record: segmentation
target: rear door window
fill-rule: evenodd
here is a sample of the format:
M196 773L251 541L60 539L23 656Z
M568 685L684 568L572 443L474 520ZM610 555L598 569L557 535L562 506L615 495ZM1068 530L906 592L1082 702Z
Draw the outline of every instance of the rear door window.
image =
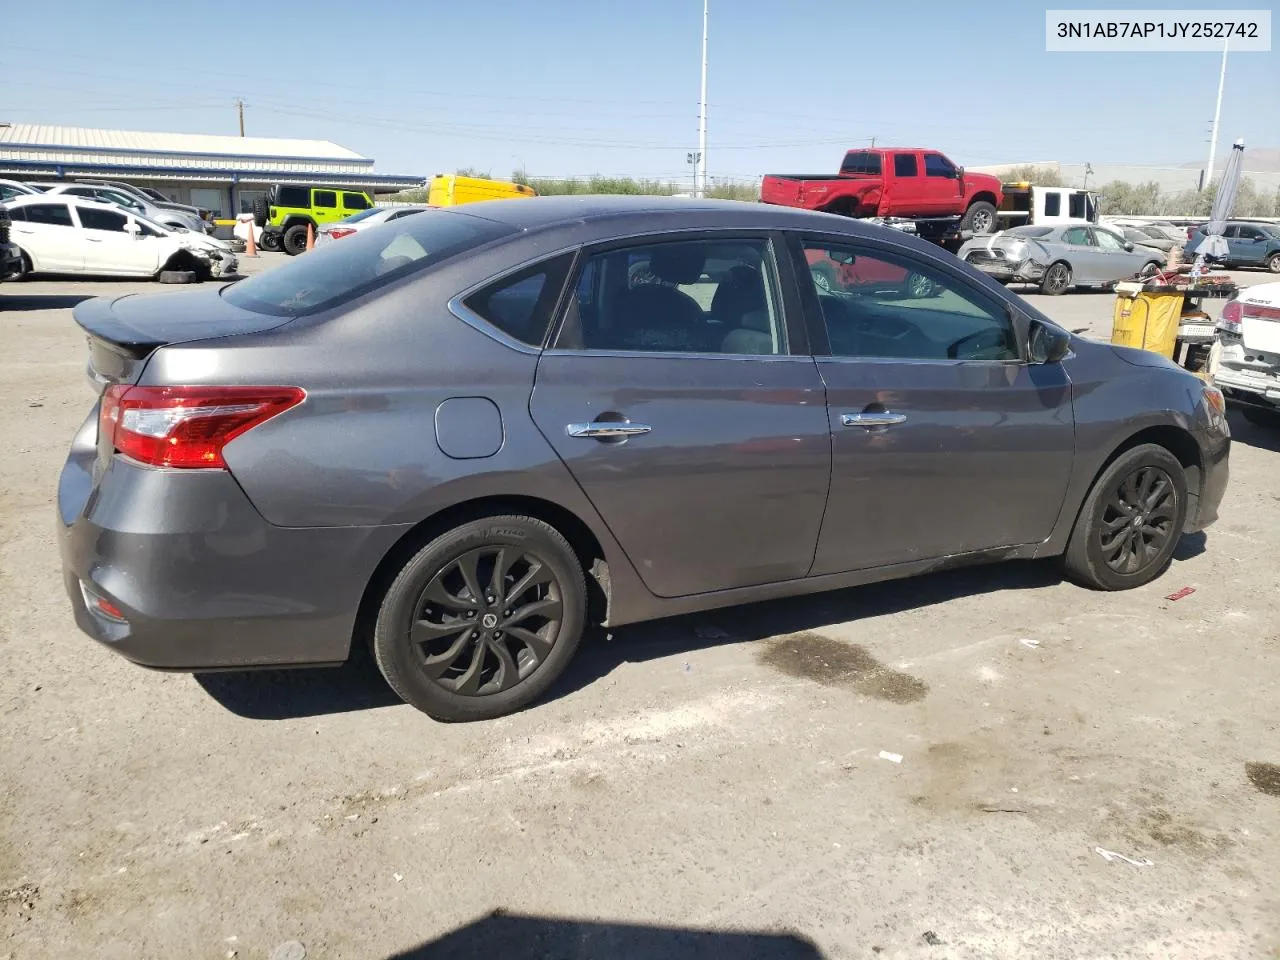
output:
M1082 227L1067 229L1063 234L1063 240L1066 244L1081 246L1091 246L1095 245L1088 230Z
M908 153L899 153L894 155L894 172L896 177L915 177L919 175L918 163L916 155Z
M73 227L74 225L68 205L60 203L49 203L47 204L34 204L26 207L28 222L57 226Z
M466 298L463 305L487 323L521 344L538 347L543 344L554 310L573 258L573 254L564 254L500 279Z
M313 195L314 199L314 206L320 208L333 208L337 206L337 195L335 191L320 190L316 190Z

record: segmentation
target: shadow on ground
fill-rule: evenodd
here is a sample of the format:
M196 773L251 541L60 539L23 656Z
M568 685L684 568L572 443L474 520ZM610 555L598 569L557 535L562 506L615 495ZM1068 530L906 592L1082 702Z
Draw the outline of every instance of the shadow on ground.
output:
M1233 443L1238 443L1273 452L1280 452L1280 414L1276 415L1273 425L1256 424L1246 420L1240 409L1233 405L1228 408L1228 419Z
M24 295L0 294L0 313L11 311L33 311L71 308L86 300L94 299L95 294L36 294Z
M444 936L392 956L386 960L449 960L453 958L499 957L503 960L585 960L605 957L609 960L691 960L695 958L732 958L736 960L822 960L823 954L807 939L787 933L731 932L515 915L498 911Z
M785 635L822 630L833 625L886 616L970 596L1009 591L1042 589L1062 582L1054 561L1013 561L985 566L977 566L824 593L746 605L590 633L566 670L541 702L549 702L581 690L626 664L676 656L715 645L745 643ZM330 668L228 672L197 675L197 683L227 710L250 719L282 719L342 713L396 705L402 703L386 684L365 644L357 644L348 663ZM1189 560L1205 552L1207 539L1203 532L1183 537L1174 554L1175 563Z

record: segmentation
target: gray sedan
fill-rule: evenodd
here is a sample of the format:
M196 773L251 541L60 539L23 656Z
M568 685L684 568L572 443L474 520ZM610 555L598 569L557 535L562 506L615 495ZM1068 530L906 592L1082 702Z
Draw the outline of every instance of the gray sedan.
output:
M1160 251L1150 247L1139 247L1110 230L1090 224L1069 224L1056 226L1024 226L967 241L957 252L957 257L1003 283L1026 282L1039 284L1041 293L1058 295L1074 287L1109 286L1118 281L1153 273L1163 264L1165 257Z
M1229 444L1222 393L1158 355L1073 337L1019 298L937 247L896 231L832 215L728 201L565 197L485 202L397 219L214 291L91 300L75 308L100 396L73 439L56 494L65 585L79 627L109 648L147 667L186 670L336 664L367 642L391 688L438 720L491 719L545 695L594 623L611 626L1009 558L1056 557L1071 580L1101 591L1139 587L1163 574L1182 534L1213 523L1226 485ZM829 291L812 282L812 256L840 265ZM895 276L931 280L930 297L904 297Z

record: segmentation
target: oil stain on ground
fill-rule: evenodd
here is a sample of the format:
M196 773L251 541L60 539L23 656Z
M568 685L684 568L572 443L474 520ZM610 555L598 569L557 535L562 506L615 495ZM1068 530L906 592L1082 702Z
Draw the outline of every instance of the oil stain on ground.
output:
M900 704L912 703L924 699L928 692L928 685L916 678L884 666L861 645L841 642L810 631L778 637L767 642L759 655L760 662L790 676L815 681L824 685L846 687L870 697Z
M1245 766L1246 773L1250 781L1258 791L1271 796L1280 797L1280 765L1261 762L1248 762Z

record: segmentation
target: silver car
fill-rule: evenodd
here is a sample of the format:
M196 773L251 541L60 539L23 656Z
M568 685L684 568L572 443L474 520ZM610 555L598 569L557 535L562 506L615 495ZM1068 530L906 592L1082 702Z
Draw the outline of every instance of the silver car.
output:
M397 220L430 209L427 205L407 205L395 207L376 207L361 211L340 221L320 226L315 238L316 247L357 233L372 226Z
M1107 228L1087 223L1052 226L1023 226L967 241L956 254L959 258L1003 283L1021 282L1039 284L1041 294L1059 295L1074 287L1107 286L1132 277L1149 275L1159 269L1165 258L1161 251L1150 247L1138 247Z

